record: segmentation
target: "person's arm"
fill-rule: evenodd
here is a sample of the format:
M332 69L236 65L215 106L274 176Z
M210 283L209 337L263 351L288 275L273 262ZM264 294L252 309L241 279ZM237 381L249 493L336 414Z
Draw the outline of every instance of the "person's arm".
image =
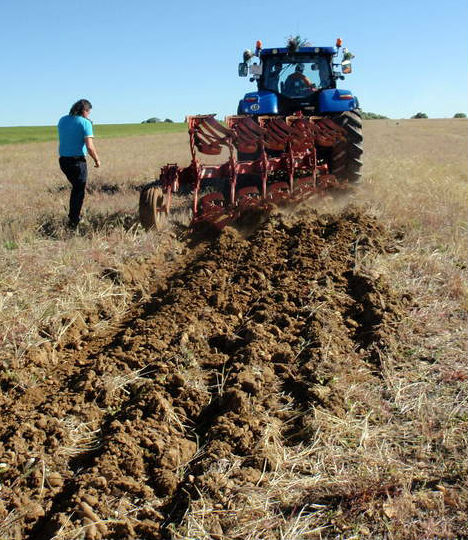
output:
M95 166L96 168L100 167L100 162L95 146L94 147L93 137L85 137L84 141L89 154L95 162Z
M307 76L303 75L303 81L307 87L307 90L312 93L313 92L317 91L317 87L315 83L311 82L309 78Z

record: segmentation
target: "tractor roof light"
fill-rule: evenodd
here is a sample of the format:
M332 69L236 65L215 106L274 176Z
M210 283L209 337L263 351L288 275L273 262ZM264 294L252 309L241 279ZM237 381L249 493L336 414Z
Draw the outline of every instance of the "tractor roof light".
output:
M337 38L336 43L336 47L339 48L342 46L342 40L341 38Z

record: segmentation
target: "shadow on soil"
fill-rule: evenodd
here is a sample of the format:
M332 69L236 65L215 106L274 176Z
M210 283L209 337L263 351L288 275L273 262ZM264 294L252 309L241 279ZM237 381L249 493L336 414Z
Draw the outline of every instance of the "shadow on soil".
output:
M66 218L53 216L42 216L38 221L36 229L38 235L42 237L59 240L64 240L76 235L83 236L88 236L95 233L105 233L120 229L127 231L135 229L139 227L138 217L135 213L117 212L107 214L98 213L86 216L79 224L77 228L73 229L68 226Z

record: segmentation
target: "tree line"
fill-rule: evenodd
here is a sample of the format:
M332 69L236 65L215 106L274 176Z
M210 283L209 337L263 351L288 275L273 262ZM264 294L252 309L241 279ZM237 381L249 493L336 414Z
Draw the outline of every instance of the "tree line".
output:
M364 112L364 111L361 113L362 119L366 120L375 119L388 119L388 117L378 114L370 112ZM410 117L412 119L427 119L428 117L429 116L425 113L423 112L419 112ZM464 113L460 113L460 112L454 114L453 118L467 118L467 115Z

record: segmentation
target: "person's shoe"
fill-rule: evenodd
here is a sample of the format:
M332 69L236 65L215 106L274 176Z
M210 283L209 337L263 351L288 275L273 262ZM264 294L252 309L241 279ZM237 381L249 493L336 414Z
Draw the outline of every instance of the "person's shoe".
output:
M76 221L74 220L69 220L67 225L69 229L76 230L79 224L80 220Z

